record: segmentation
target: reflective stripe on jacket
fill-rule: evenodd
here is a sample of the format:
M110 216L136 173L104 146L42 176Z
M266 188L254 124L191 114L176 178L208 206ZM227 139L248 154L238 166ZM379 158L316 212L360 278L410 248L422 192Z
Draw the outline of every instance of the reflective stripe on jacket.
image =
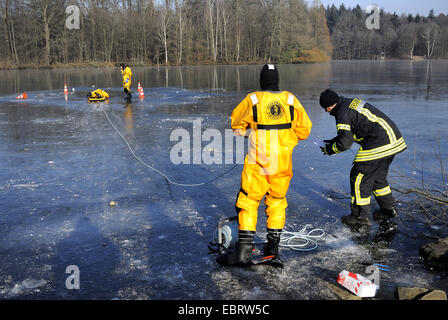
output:
M331 140L331 148L327 148L328 154L334 154L349 150L354 141L361 146L353 162L360 162L384 158L398 153L404 151L407 147L403 137L395 123L385 114L370 104L359 99L351 99L341 97L338 103L330 114L336 117L337 136Z
M257 163L265 168L270 166L273 154L278 155L278 167L289 166L290 159L294 148L300 140L305 140L309 135L311 130L312 124L305 110L297 98L289 92L258 91L250 94L233 110L231 118L231 127L237 135L249 135L250 147L248 155L250 163Z

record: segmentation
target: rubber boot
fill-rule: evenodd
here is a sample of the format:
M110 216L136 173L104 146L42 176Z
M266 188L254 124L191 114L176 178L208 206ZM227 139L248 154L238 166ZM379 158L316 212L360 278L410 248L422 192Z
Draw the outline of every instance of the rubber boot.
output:
M359 232L363 233L367 232L370 228L371 224L371 222L369 218L364 216L356 216L352 214L348 215L346 215L341 218L343 224L344 224L350 228L352 232Z
M125 99L127 102L131 102L132 100L132 95L130 91L126 88L123 89L125 90L123 90L125 94Z
M267 242L264 248L264 252L265 256L271 255L278 256L278 247L280 242L280 238L282 230L272 229L268 229L267 238Z
M237 242L234 250L218 257L216 260L219 263L223 265L247 266L250 265L251 260L252 252L254 248L254 242L248 243Z
M385 220L392 219L398 216L398 214L395 208L391 208L393 209L381 209L374 212L373 217L376 220Z
M283 267L283 261L280 259L278 251L280 240L280 238L282 230L276 229L268 229L267 240L268 240L264 247L264 255L266 256L270 256L272 255L276 257L268 263L276 267Z

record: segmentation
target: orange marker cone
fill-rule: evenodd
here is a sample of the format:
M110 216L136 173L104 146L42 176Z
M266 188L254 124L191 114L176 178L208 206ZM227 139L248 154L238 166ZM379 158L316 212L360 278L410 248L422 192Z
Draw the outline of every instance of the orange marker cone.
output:
M142 88L140 82L138 82L138 91L139 95Z
M64 94L68 94L68 88L66 82L64 85Z
M17 100L22 99L27 99L27 96L26 92L16 97Z
M142 99L144 98L144 91L142 87L141 86L140 91L139 97Z

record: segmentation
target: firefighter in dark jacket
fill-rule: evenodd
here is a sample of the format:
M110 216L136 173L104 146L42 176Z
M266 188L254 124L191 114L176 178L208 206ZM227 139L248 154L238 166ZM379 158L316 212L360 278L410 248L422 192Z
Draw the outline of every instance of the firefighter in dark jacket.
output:
M360 99L347 98L340 96L334 91L328 89L320 95L320 105L336 119L337 136L330 140L325 140L326 146L320 148L325 155L332 155L343 152L351 148L353 142L358 142L361 146L354 160L350 175L351 195L351 214L342 217L342 221L349 226L370 225L370 205L372 192L381 209L374 213L374 218L383 219L393 218L397 216L395 204L387 178L389 167L395 155L405 150L407 146L396 124L382 112L370 104Z

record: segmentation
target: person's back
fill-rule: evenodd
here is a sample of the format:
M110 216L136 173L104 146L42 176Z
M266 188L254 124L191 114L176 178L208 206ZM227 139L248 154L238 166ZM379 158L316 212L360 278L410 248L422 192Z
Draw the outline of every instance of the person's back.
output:
M261 201L265 197L267 220L268 241L264 252L266 256L274 256L278 262L278 247L281 233L285 223L285 211L287 207L286 195L292 175L292 153L299 140L304 140L309 136L312 124L304 109L298 100L292 93L285 91L279 91L278 86L279 81L278 72L274 65L268 64L263 67L260 76L260 86L262 90L251 93L233 110L231 118L231 126L235 134L248 136L250 141L250 147L244 163L244 167L241 177L241 188L238 194L235 206L238 216L238 234L239 240L234 251L221 256L217 260L220 264L231 265L249 265L254 243L254 237L256 230L258 207Z
M122 68L122 74L123 78L129 78L129 80L132 76L132 71L130 67L129 66L125 66L124 71Z
M255 164L267 171L266 174L275 174L279 172L290 172L287 159L291 156L294 148L300 140L306 139L309 135L311 124L308 117L303 116L305 112L299 100L291 93L287 91L259 91L249 94L243 101L232 113L232 129L238 133L238 129L242 129L244 125L251 129L249 136L250 146L248 156L248 164ZM268 160L272 158L273 162Z
M349 126L344 130L338 131L340 139L336 139L330 151L337 153L349 150L353 141L361 145L361 149L359 150L354 162L360 162L378 159L395 154L404 150L406 147L404 140L396 124L384 113L369 103L359 99L340 97L339 101L330 114L335 116L336 124L338 129L344 129L344 126Z

